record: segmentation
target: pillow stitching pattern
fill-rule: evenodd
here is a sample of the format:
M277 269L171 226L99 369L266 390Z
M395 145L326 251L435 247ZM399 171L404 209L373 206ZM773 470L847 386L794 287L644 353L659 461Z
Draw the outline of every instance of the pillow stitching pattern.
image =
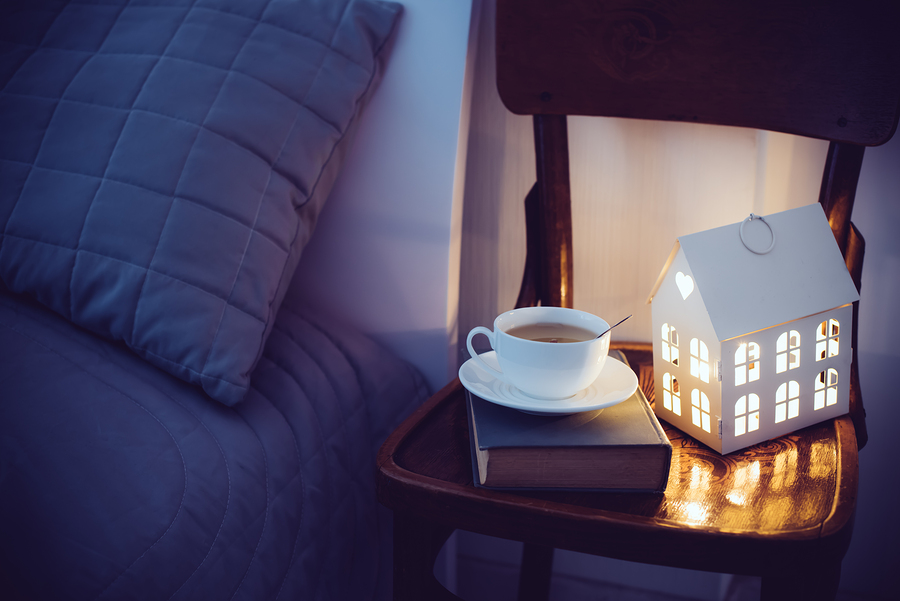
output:
M2 250L6 232L11 219L19 205L24 189L34 170L33 164L29 167L29 171L23 186L13 204L13 206L9 213L5 224L4 225L4 236L0 236L0 250ZM43 132L39 146L33 162L35 163L40 155L44 145L50 125L59 107L60 101L59 99L55 99L55 104L47 127ZM45 31L43 36L36 49L43 47L43 44L46 40L47 35L59 18L64 9L62 8L57 11L53 20ZM66 87L66 91L69 88L74 80L87 63L86 60L73 75ZM124 5L119 12L119 16L125 7ZM115 25L115 19L110 29ZM74 260L73 262L73 269L74 267Z
M351 117L347 126L341 134L338 142L332 145L328 158L323 164L305 202L301 207L308 203L314 195L323 174L326 170L338 147L351 129L353 123L358 117L359 107L369 91L378 71L377 69L373 68L364 90L357 98L355 103L357 108ZM373 60L375 64L391 36L389 34L373 54ZM342 16L332 35L332 41L345 17L350 3L344 5ZM288 263L286 261L282 268L279 289L286 287L284 278ZM291 245L292 248L300 230L298 222ZM268 311L270 315L277 294L270 299ZM264 345L258 345L257 360L262 354Z
M129 345L134 345L133 348L136 348L136 329L138 321L138 314L141 308L142 302L144 298L144 292L150 267L152 267L158 251L162 238L171 215L172 209L177 198L174 194L177 190L183 176L186 164L193 151L194 146L199 135L199 128L195 133L191 144L191 148L186 155L179 174L178 182L176 183L175 190L169 204L169 208L160 231L159 237L153 251L150 261L142 279L141 287L138 293L138 297L134 312L134 318L132 324L132 331L129 338ZM160 58L165 55L165 52L183 25L187 17L191 12L196 4L197 0L192 0L191 7L183 14L181 22L174 32ZM216 97L207 109L207 113L204 122L208 119L210 112L216 101L221 93L224 83L227 79L227 77L221 83L218 91ZM159 356L147 350L143 351L157 357ZM192 372L197 373L185 366L181 366ZM138 98L143 90L143 85L142 90L138 94ZM144 83L149 79L149 74ZM159 61L156 62L158 67ZM155 70L156 66L151 71Z
M249 148L230 138L219 133L205 125L205 123L198 124L184 119L181 119L175 116L165 114L159 111L151 111L144 109L136 108L126 109L118 107L112 107L98 103L92 103L81 101L65 98L65 92L62 97L63 98L57 99L49 98L36 95L32 95L9 93L10 95L14 95L26 97L32 97L50 100L56 100L58 103L63 100L67 102L74 102L97 106L100 107L105 107L112 108L118 110L122 110L128 112L134 112L136 111L145 112L149 114L156 114L165 117L170 118L190 124L201 128L223 138L224 139L238 146L244 150L249 152L256 156L261 160L267 163L270 162L263 157L260 157L253 149ZM302 102L298 102L285 94L279 90L272 88L269 84L250 75L235 69L231 69L227 70L223 69L226 73L231 71L245 75L269 87L290 101L299 104L300 108L305 108L308 112L314 116L320 121L333 129L337 133L341 134L341 137L336 145L332 147L332 153L339 144L343 137L346 132L346 128L343 133L333 124L327 120L323 118L320 114ZM139 56L155 57L157 61L164 56L169 59L178 60L182 60L211 68L217 69L221 69L221 68L211 65L197 61L190 61L187 59L182 59L178 57L167 55L140 54ZM273 164L271 168L275 171L280 175L289 181L294 179L277 168L277 165ZM149 190L149 191L158 193L165 194L165 193L155 190L150 189L145 186L141 186L136 184L131 184ZM123 183L129 184L131 182L126 182L112 178L109 178L104 175L103 179L109 179L112 181L120 181ZM231 217L220 212L214 207L206 207L217 212L225 217ZM344 56L339 52L333 48L326 47L327 50L335 51L333 53ZM367 83L366 88L367 90L371 85L371 81L374 71L370 76L369 82ZM376 57L378 53L379 55L383 45L376 50ZM253 227L255 231L259 232L261 235L265 236L265 234L255 229L255 226L247 226L249 227ZM222 11L218 9L213 9L229 14L236 14L234 13L230 13L227 11ZM53 170L62 172L71 173L64 170L53 169ZM314 190L318 182L318 178L312 188ZM281 28L290 33L296 33L284 28ZM363 67L354 61L350 61L352 62L365 69L365 67ZM358 97L356 104L359 105L360 99ZM348 124L348 129L353 120L352 119ZM198 9L204 9L207 7L198 7ZM241 15L235 15L244 18L248 18ZM322 44L319 42L313 38L308 38L318 42L318 43ZM118 54L116 53L103 53L106 54ZM313 196L312 191L308 196ZM325 165L327 165L329 161L326 160ZM80 4L87 5L87 3L78 3ZM348 5L345 5L345 12ZM282 145L282 150L283 152L284 145ZM50 169L51 168L41 167L42 168ZM331 156L329 154L329 159L330 161ZM296 35L304 35L299 33ZM128 54L136 55L132 53L128 53ZM319 174L321 177L321 169ZM127 4L124 8L123 9L127 8ZM130 1L128 5L132 4ZM321 62L320 64L320 71L321 69ZM310 87L313 86L311 82ZM89 52L83 51L89 54ZM120 54L126 54L125 52ZM187 200L193 200L192 198ZM203 204L198 202L197 204ZM80 175L85 175L83 174L77 174ZM183 25L184 18L182 22ZM270 241L272 239L269 237ZM368 72L368 69L365 70ZM1 240L0 244L2 244ZM176 31L177 34L177 28ZM326 54L327 57L327 51ZM148 75L149 78L149 72ZM295 121L296 124L296 118Z
M240 276L246 257L247 252L257 225L260 212L265 202L266 194L272 179L272 171L270 169L266 186L257 202L254 224L250 229L242 252L241 259L234 272L231 288L227 299L224 299L225 305L219 315L218 321L215 326L213 338L208 347L200 373L206 374L209 360L216 348L222 328L222 324L227 310L227 306L232 306L232 300L236 284ZM242 45L232 60L232 66L246 46L247 42L259 26L258 20L252 32L245 37ZM278 157L280 157L292 131L298 117L295 117L294 123L287 129ZM271 306L262 323L268 323L271 318ZM261 347L257 353L263 352ZM228 74L222 84L227 80ZM211 111L214 101L209 110ZM221 95L222 86L219 91ZM264 333L266 328L263 328ZM208 110L207 119L209 114Z
M74 276L75 268L78 262L80 248L88 218L96 203L97 196L111 164L108 160L102 177L101 175L101 183L95 188L93 197L83 219L80 229L78 242L76 244L75 255L70 272L70 277L68 286L69 294L69 315L74 317ZM127 116L123 122L115 143L110 153L110 157L113 155L121 140L129 119ZM113 28L122 14L131 4L131 0L129 0L117 16L113 23ZM155 66L148 71L148 72L141 86L141 90L146 83L147 79L155 68ZM75 78L73 78L69 85L60 97L64 99L67 92ZM132 103L132 107L140 93L139 91ZM57 104L57 108L62 101L62 100ZM87 60L82 67L87 64Z
M79 67L72 76L59 98L56 102L50 120L46 129L44 130L38 150L33 162L35 164L38 162L46 140L47 134L50 130L50 126L59 108L62 98L71 86L77 76L89 61L85 60ZM69 318L72 319L72 288L71 284L74 277L74 270L77 259L77 250L76 248L69 268L70 274L68 290L69 294ZM131 0L129 0L119 10L106 33L106 37L114 27L121 15L130 4ZM18 205L22 195L21 190L10 213L4 228L5 234L10 220ZM64 8L59 11L54 19L53 23L49 26L42 39L41 44L46 40L46 36L64 10ZM25 184L23 184L22 191L24 191L27 181L34 172L34 165L29 170ZM83 231L84 221L81 226L82 230L79 234L79 240ZM96 194L99 189L99 184L94 193L96 199ZM1 246L4 240L0 240ZM86 220L87 212L84 216ZM93 205L93 199L90 204ZM89 205L88 213L91 207Z
M299 101L275 87L270 83L252 74L236 68L228 69L196 60L178 56L147 53L101 52L94 53L87 51L73 50L67 52L76 52L88 55L86 58L93 56L129 56L159 59L163 57L172 60L200 66L214 70L241 74L266 87L280 94L292 102L299 105ZM3 93L16 96L37 98L49 100L64 100L72 102L80 102L113 108L122 108L95 102L90 103L69 98L59 98L16 92L10 92L4 89ZM323 122L339 131L336 126L308 107L306 108ZM366 74L370 73L371 69L349 60L347 61L357 66ZM147 111L177 119L177 117L154 111ZM137 108L133 110L146 110ZM339 51L333 53L339 55Z
M275 23L267 21L263 21L257 20L257 22L282 31L289 34L301 37L322 46L327 50L328 46L320 40L307 34L292 30ZM68 52L81 52L93 54L92 52L78 49L71 49L54 46L39 45L39 46L17 42L12 42L12 45L20 47L44 48L56 50L64 50ZM255 21L252 18L216 7L204 6L197 6L196 10L205 10L225 14L250 21ZM95 54L110 55L135 56L154 56L153 54L145 53L117 52L101 51L98 49ZM360 62L342 52L335 50L336 54L367 72L370 70L370 67L360 64ZM87 3L70 3L73 4L92 5ZM166 55L172 58L182 58L171 55ZM191 62L198 62L188 59L181 59ZM178 5L169 5L174 8ZM215 65L206 65L213 67Z
M184 486L182 492L182 497L178 508L172 520L164 532L133 561L131 565L110 582L95 598L99 598L129 569L164 538L180 515L183 507L187 489L188 478L185 459L178 441L166 425L152 412L131 396L97 377L76 363L26 333L15 328L0 324L0 326L15 332L55 355L107 388L131 401L156 421L166 432L170 437L179 454L183 468Z
M87 179L96 179L101 181L108 181L144 190L163 197L169 197L170 195L159 190L155 190L141 184L107 176L95 176L53 167L35 166L35 169L59 173L81 177ZM179 194L177 198L216 213L220 216L248 229L252 229L252 226L242 222L237 218L222 211L215 207L204 203L201 199ZM287 253L290 249L281 246L280 242L261 230L255 230L259 235L264 237L280 250ZM11 238L27 239L36 242L40 242L64 248L71 248L64 245L47 242L15 234L8 234ZM2 159L3 161L31 166L26 162ZM219 135L207 129L212 134Z
M132 113L138 112L155 115L189 125L200 131L205 131L222 139L249 153L267 165L267 168L281 176L295 187L301 195L306 197L300 207L307 202L312 193L305 193L300 182L296 181L294 176L284 171L275 164L271 164L269 159L261 156L254 150L204 124L199 124L155 111L136 108L131 110L114 107L105 107L99 104L89 103L81 103L89 105ZM334 125L325 120L313 110L304 105L299 105L298 117L303 110L315 117L324 124L333 129L334 133L339 134L338 140L332 147L328 159L323 163L322 170L327 165L334 150L340 143L355 118L351 118L344 131L335 128ZM27 162L5 158L0 160L13 163L23 164L52 171L87 177L95 177L88 174L40 165L33 165ZM138 187L160 195L169 196L168 192L151 188L143 184L139 184L121 179L105 176L101 178ZM209 209L217 211L224 217L231 217L216 208L206 205ZM65 99L57 102L77 103L78 101ZM319 178L310 189L314 190ZM248 228L253 227L242 223ZM34 96L36 98L45 99L40 97ZM372 84L368 82L367 87Z
M80 249L79 252L91 255L119 263L132 266L138 269L156 274L169 279L174 280L226 303L228 301L215 292L204 287L172 275L158 269L145 267L136 263L101 253L85 249ZM68 250L75 250L70 247L11 234L5 235L12 239L16 239L38 244L55 247ZM263 319L235 305L230 305L236 310L261 323L264 323Z
M369 72L369 78L363 90L357 97L354 103L356 107L347 125L341 133L339 140L331 147L328 158L325 161L319 171L316 181L311 188L306 199L307 204L315 194L315 191L335 152L347 134L352 128L352 124L358 119L359 113L359 108L364 99L367 95L378 72L378 69L374 68ZM376 50L373 54L373 61L376 65L382 51L391 37L389 34L380 46ZM345 5L340 23L347 12L349 3Z
M272 171L269 172L269 179L256 207L256 221L253 226L255 232L256 226L259 222L259 214L266 199L266 195L272 183L272 175L275 166L281 158L300 117L301 112L310 91L315 85L315 83L322 71L322 66L328 56L328 50L322 56L316 74L312 79L300 104L301 106L295 115L293 123L289 127L281 144L281 148L278 152L278 155L272 163ZM222 330L222 321L225 317L225 310L219 316L219 322L216 324L215 335L206 355L206 359L203 363L202 373L206 373L206 369L219 338L219 334ZM234 279L231 284L231 291L226 302L230 304L234 294L234 288L244 264L252 235L248 239L241 257L241 261ZM348 1L344 6L341 18L337 21L331 34L331 41L329 47L334 45L334 39L347 13L347 8L351 5ZM260 342L257 348L256 356L254 360L254 365L258 362L263 353L264 341L267 328L264 328L260 334ZM274 303L279 294L274 294L269 300L268 310L266 312L267 317L266 322L270 321L274 308ZM286 260L282 266L279 281L279 289L284 287L284 276L290 261ZM294 225L294 236L291 241L290 248L294 249L294 245L300 232L300 222L298 219ZM328 164L338 144L334 144L331 149L331 153L323 166L319 171L318 177L316 182L317 184L325 168ZM307 204L313 195L316 185L314 184L312 189L306 199ZM271 0L266 5L262 14L264 16L271 5ZM245 47L251 35L248 35L244 40ZM343 140L343 134L338 140ZM235 56L235 61L240 53ZM287 258L290 259L290 253Z
M353 123L353 119L355 119L357 115L353 115L350 120L347 127L343 132L338 132L342 134L341 135L337 143L336 143L331 147L331 151L328 158L325 162L321 169L319 169L318 176L312 188L310 195L311 196L314 194L319 182L320 182L324 170L330 162L334 155L336 148L340 145L340 141L346 136L347 131ZM179 366L185 369L191 373L211 378L211 379L221 381L229 384L233 384L225 379L214 376L205 376L205 374L199 373L195 370L191 369L186 366L157 355L156 354L136 346L137 345L131 345L137 350L141 350L149 356L152 356L162 360L166 363ZM146 271L154 271L163 275L182 282L185 284L202 290L202 288L195 283L187 282L180 278L163 273L157 270L153 270L144 268L140 266L136 266L140 268L145 269L145 273L143 282L140 295L140 298L144 298L143 297L144 284L146 283ZM191 14L193 9L202 10L206 10L208 7L196 7L196 0L188 11L182 15L182 20L178 27L175 29L175 33L173 33L173 40L176 34L184 24L186 17ZM323 44L319 40L303 34L291 30L284 27L279 27L271 23L264 23L267 25L278 28L284 31L294 35L302 36L311 40L319 44ZM375 76L375 72L373 71L369 73L369 80L366 84L366 87L360 94L356 99L356 104L357 106L361 103L362 99L365 95L365 89L369 89L371 87L371 83ZM317 118L321 121L333 128L333 124L324 119L321 115L304 104L300 103L300 109L305 108ZM222 215L226 218L231 219L240 224L240 221L234 220L234 218L228 215L226 215L217 210L213 207L209 207L205 205L201 202L197 202L193 199L183 198L190 202L194 202L199 206L204 206L204 207L217 212L218 214ZM328 51L333 52L337 55L344 58L353 64L359 66L367 71L369 70L357 63L332 47L327 47ZM338 30L340 24L343 20L347 12L348 4L344 4L343 11L341 18L332 33L332 45L335 36ZM275 243L270 237L256 229L255 230L255 225L248 228L253 232L255 231L265 238ZM235 306L231 304L231 298L233 297L234 283L233 281L232 290L232 294L229 294L229 299L222 299L225 303L233 306ZM299 227L295 229L294 236L291 243L292 247L295 242L299 233ZM375 51L375 56L377 56L381 51L385 44L386 43L382 43ZM274 303L275 298L272 298L269 303L269 307L268 312L271 316L271 308ZM275 91L286 97L291 100L289 96L287 96L282 92L276 89L272 88ZM277 173L281 173L277 167L273 165L271 169ZM321 72L321 60L320 62L320 68L313 80L319 76ZM282 270L282 280L287 266L286 262ZM102 254L103 253L93 253L99 256L103 256L106 258L113 258ZM80 248L78 248L78 253L85 252L90 252ZM219 295L204 290L204 291L213 295L221 299ZM70 313L72 309L71 304L71 284L70 287ZM243 15L236 15L238 17L247 19L250 18ZM242 72L236 69L232 69L230 70L236 73L240 73ZM279 282L279 288L283 288L284 282ZM180 57L166 57L171 58L177 60L181 60ZM283 153L284 147L283 143L279 156ZM248 313L242 309L235 307L240 311L246 314ZM262 351L261 345L257 356L261 355ZM150 113L156 112L158 114L162 115L162 113L155 111L146 111ZM217 135L221 135L207 128L207 130ZM122 182L128 185L138 185L128 182ZM322 59L323 60L328 56L328 52L326 52ZM159 60L164 54L157 57L157 65ZM82 226L81 234L83 237L84 229ZM296 122L296 118L298 118L300 113L298 111L297 117L295 117L295 124ZM235 13L228 13L228 11L222 11L220 12L231 14ZM257 223L258 221L259 209L257 212ZM243 386L239 385L234 385L240 388L243 388ZM157 248L154 248L154 256L158 247L158 245ZM276 247L281 248L276 241ZM249 37L244 40L245 45ZM172 40L171 38L168 45L171 45ZM33 241L39 243L43 243L43 241ZM112 181L117 181L110 178L106 178ZM311 199L307 198L305 204ZM169 210L171 213L171 202L170 204ZM103 106L98 103L94 103L99 106ZM271 184L271 172L269 180ZM251 316L253 317L259 321L259 318L255 318L255 316ZM232 140L231 139L232 143L238 144ZM239 147L249 150L242 146ZM246 251L243 256L246 257ZM197 63L202 65L205 63ZM264 81L263 84L268 85ZM196 143L196 135L194 140ZM228 138L223 136L227 140L229 140ZM0 244L2 244L2 240L0 240ZM203 127L204 123L200 125ZM243 258L241 263L243 265ZM127 260L123 262L128 263ZM118 13L121 14L122 10ZM134 110L140 110L139 108ZM183 174L183 168L182 170L182 176ZM285 178L289 180L291 178ZM93 208L93 202L91 206ZM303 205L299 205L297 208ZM65 246L59 245L57 245L63 247ZM118 259L112 259L115 260L120 260ZM259 23L257 21L257 26ZM307 89L308 94L309 89ZM283 176L285 174L280 174ZM151 257L151 262L153 260ZM131 330L134 332L134 329ZM57 17L59 16L57 13ZM211 67L213 66L207 65ZM281 249L282 251L285 249ZM80 240L79 245L80 247ZM146 84L146 78L145 81ZM121 137L121 131L120 134ZM71 276L70 279L71 282ZM220 320L221 323L221 317Z
M265 10L267 10L271 3L268 3L262 14L257 21L257 22L282 31L286 33L307 39L322 46L327 50L333 49L320 40L309 35L289 29L279 24L264 20L265 16ZM231 12L219 7L202 6L197 9L214 11L248 20L254 20L244 15ZM358 66L367 71L370 70L365 66L360 64L355 60L338 51L334 52L346 60ZM345 5L344 11L345 11L349 3Z

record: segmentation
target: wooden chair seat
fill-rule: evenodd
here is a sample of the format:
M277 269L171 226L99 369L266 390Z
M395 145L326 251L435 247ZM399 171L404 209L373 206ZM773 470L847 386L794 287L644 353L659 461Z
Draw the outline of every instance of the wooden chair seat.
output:
M492 491L474 487L464 395L460 382L455 380L415 413L386 441L379 456L378 498L395 512L395 599L451 598L432 576L434 560L446 537L456 528L526 542L520 599L547 599L553 547L638 562L718 572L763 576L764 599L820 599L834 597L840 572L840 564L851 537L857 473L856 439L852 422L848 417L826 422L724 457L663 422L674 449L666 493L658 494L537 491ZM648 345L630 345L624 349L646 395L652 400L653 382L651 351Z

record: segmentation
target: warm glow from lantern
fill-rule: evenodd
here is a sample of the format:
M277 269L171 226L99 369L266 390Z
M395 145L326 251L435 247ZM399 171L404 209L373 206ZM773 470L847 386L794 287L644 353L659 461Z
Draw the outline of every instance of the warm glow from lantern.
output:
M776 373L782 373L790 369L795 369L799 367L800 363L800 333L794 329L789 332L785 332L780 335L776 344Z
M757 381L760 376L760 366L759 362L760 354L760 348L758 344L751 342L749 343L741 343L735 353L735 386L740 386L750 382Z
M815 390L814 395L814 410L818 410L837 403L837 394L838 372L834 368L830 368L826 371L820 372L816 378L814 386Z
M692 502L685 505L686 515L687 521L700 522L705 521L708 515L708 509L702 504L698 502Z
M797 468L798 452L796 448L792 447L775 455L774 466L770 487L775 490L792 485L797 477Z
M681 414L680 387L677 379L673 377L669 373L665 373L663 377L663 404L665 408L680 416Z
M695 338L690 341L690 351L691 355L690 370L691 375L700 379L705 383L709 383L709 377L710 373L709 364L709 354L707 344Z
M852 360L852 308L858 296L843 259L827 250L833 248L833 235L816 214L820 206L794 208L773 218L773 226L753 215L739 223L679 238L651 292L656 401L652 409L660 416L714 450L726 454L775 438L848 411ZM779 223L784 224L779 243L768 247L755 237L768 229L773 243ZM756 497L737 490L730 499L734 503L756 503ZM750 242L743 239L744 228L752 232ZM737 239L726 242L731 234Z
M670 327L667 323L662 325L662 334L661 355L664 361L670 362L674 365L679 365L678 336L675 327Z
M759 429L759 398L757 394L752 393L745 396L741 396L735 404L735 436L739 436Z
M692 423L708 433L711 433L710 406L709 399L705 393L697 389L693 389L691 393L692 413Z
M810 451L809 472L810 476L817 479L830 476L834 464L836 459L834 448L820 442L816 442L811 445Z
M675 283L681 294L683 299L686 299L691 294L694 289L694 282L691 277L681 272L678 272L675 277Z
M829 357L837 356L839 353L839 343L840 325L838 321L833 319L822 322L817 330L816 341L816 360L820 361Z
M746 502L748 493L758 486L760 473L760 468L759 461L754 461L735 470L733 478L734 482L734 487L726 496L730 502L738 505L742 505Z

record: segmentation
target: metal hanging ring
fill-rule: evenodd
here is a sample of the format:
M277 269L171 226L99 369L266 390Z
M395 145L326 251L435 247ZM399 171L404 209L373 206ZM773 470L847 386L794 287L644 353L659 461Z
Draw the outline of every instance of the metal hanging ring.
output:
M761 255L769 253L775 247L775 235L773 230L764 217L750 213L749 217L742 221L740 228L740 237L743 244L747 249L756 254ZM746 241L744 234L744 226L749 222L755 220L759 220L763 222L769 230L772 238L771 244L766 249L761 251L751 248Z

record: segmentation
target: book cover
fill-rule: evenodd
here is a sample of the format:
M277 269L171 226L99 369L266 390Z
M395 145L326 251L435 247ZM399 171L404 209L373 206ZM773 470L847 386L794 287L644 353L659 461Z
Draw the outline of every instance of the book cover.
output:
M665 490L673 448L639 387L633 395L621 403L602 410L562 416L533 415L491 403L467 391L466 396L473 464L473 478L477 487L492 488L581 489L660 492Z

